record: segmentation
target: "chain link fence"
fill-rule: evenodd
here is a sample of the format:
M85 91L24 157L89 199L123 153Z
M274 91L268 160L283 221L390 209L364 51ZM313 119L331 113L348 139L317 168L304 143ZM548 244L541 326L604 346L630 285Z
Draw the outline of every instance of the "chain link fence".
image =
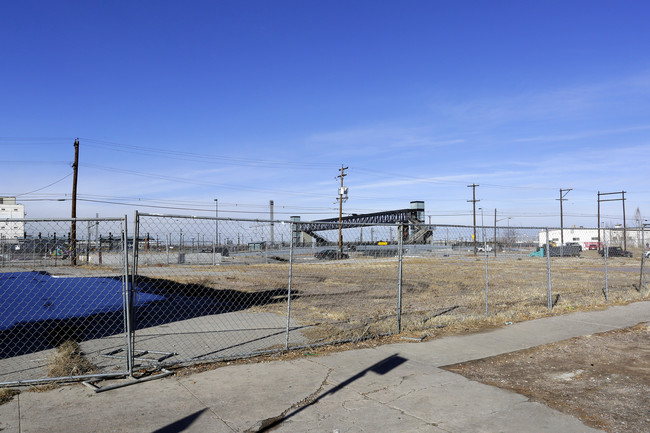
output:
M601 238L599 242L597 229L579 228L556 229L542 228L480 226L476 228L463 226L428 226L431 231L430 245L405 246L404 269L404 308L405 320L403 330L429 330L461 323L467 326L488 316L504 322L544 314L550 309L565 311L619 301L628 301L647 296L647 285L642 281L647 270L643 261L644 243L636 240L637 234L633 229L627 236L627 249L623 248L622 237L609 230L601 230ZM618 240L621 247L614 256L610 238Z
M127 372L125 357L120 360L106 355L118 351L124 352L126 345L124 306L128 292L126 258L126 219L28 220L0 220L0 227L19 224L20 235L0 238L1 261L0 266L0 384L14 383L25 384L60 379L80 378L89 375L97 376L123 374ZM146 302L154 299L142 299Z
M133 369L246 357L265 353L344 342L355 342L379 336L401 333L406 338L421 338L443 328L484 326L610 303L647 298L646 240L644 231L610 229L435 225L412 223L345 224L301 221L296 217L286 221L193 217L136 213L133 237L126 234L126 220L77 220L75 242L67 236L72 221L29 221L23 240L3 240L1 268L2 351L0 383L44 379L60 344L68 340L78 345L77 352L92 364L91 374L131 373ZM70 377L84 377L86 370L59 375Z

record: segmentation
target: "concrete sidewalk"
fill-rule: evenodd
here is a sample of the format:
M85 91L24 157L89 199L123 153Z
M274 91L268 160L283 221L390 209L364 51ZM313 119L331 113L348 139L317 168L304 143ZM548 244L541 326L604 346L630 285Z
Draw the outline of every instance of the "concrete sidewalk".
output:
M427 342L395 344L297 360L230 366L185 377L170 377L100 393L78 384L42 393L24 392L7 404L0 406L0 430L4 432L254 432L263 431L286 432L543 432L597 432L575 418L530 401L522 395L478 383L439 368L446 365L500 354L575 337L627 327L650 320L650 302L646 301L595 312L576 313L515 324L485 333L443 338Z

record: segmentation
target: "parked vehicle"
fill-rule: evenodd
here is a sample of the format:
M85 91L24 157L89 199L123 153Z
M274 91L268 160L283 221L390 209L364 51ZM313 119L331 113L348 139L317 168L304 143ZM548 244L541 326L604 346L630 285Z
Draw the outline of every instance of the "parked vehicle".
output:
M339 251L334 249L325 249L327 250L322 250L318 252L314 255L316 259L323 260L334 260L338 259L339 255ZM349 258L348 254L344 253L341 253L341 259L345 259Z
M204 248L200 251L203 253L213 253L220 254L224 257L228 257L229 255L229 251L227 247L215 247L214 249L211 247L207 247L209 248Z
M605 256L606 252L608 257L632 257L632 253L626 250L624 250L620 247L607 247L607 249L601 249L599 252L601 256Z
M566 245L564 246L576 247L580 249L581 252L583 249L579 242L568 242L564 244Z
M562 247L549 246L549 257L563 257L580 256L581 249L580 246L574 246L566 245ZM534 252L530 253L529 256L534 257L546 257L545 245L537 248Z
M477 252L489 252L493 251L493 248L489 245L485 246L481 246L477 248Z

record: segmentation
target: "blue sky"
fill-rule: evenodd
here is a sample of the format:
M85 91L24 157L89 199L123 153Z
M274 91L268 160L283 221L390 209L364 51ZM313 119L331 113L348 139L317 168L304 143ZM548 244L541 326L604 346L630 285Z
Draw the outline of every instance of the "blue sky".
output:
M69 217L75 137L80 138L79 217L132 215L134 211L213 216L215 197L219 200L220 216L266 218L269 200L274 200L276 219L300 214L304 220L336 216L337 170L345 164L349 191L346 214L406 208L411 200L424 200L433 223L471 224L471 184L476 182L479 206L520 226L559 225L559 190L571 188L564 203L565 225L596 226L597 192L626 191L628 224L632 224L636 208L650 219L650 56L649 3L640 1L394 1L103 1L4 2L0 7L0 38L3 56L0 71L0 107L1 195L17 196L30 217ZM603 222L621 223L620 202L603 203Z

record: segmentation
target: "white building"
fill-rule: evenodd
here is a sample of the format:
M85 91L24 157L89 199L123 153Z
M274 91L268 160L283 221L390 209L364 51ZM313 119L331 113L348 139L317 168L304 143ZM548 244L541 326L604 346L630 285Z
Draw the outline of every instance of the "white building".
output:
M19 239L23 239L25 229L24 222L15 220L20 220L25 218L25 214L24 205L16 203L16 197L0 197L0 240L7 242L15 242Z
M624 233L622 226L617 226L613 228L600 228L600 238L601 246L598 245L599 238L597 229L571 227L563 229L563 234L560 229L550 229L548 233L550 241L556 243L559 247L563 235L564 243L577 242L584 249L601 249L604 243L611 246L622 246ZM628 248L641 247L643 242L650 243L650 230L646 229L644 234L638 227L629 227L625 229L626 243ZM546 231L541 231L538 235L540 247L546 244Z

